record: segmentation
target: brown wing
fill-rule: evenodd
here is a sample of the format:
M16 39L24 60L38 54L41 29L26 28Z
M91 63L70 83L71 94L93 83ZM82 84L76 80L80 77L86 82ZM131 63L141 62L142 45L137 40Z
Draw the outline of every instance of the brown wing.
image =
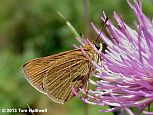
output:
M54 64L54 65L50 67L45 76L44 82L43 80L44 86L43 84L46 94L47 92L48 97L52 98L50 99L58 103L65 104L63 103L67 101L70 99L74 96L72 90L72 86L76 91L80 90L78 89L84 86L84 85L87 81L89 76L88 75L91 66L90 62L86 60L86 59L82 53L81 51L79 52L75 52L78 54L76 55L75 53L75 58L73 55L69 55L68 57L63 60L63 59L60 60L55 63Z
M25 75L31 85L39 91L46 94L45 90L44 92L43 81L44 77L49 68L53 67L51 66L56 64L53 64L61 60L64 62L64 60L69 58L71 60L72 58L75 59L77 55L77 57L78 57L83 55L80 49L74 49L76 50L72 50L65 52L49 56L35 59L30 61L25 64L24 64L22 68ZM85 48L83 49L87 51L87 53L90 49L89 48ZM56 69L60 69L58 68L57 68L53 70L56 71ZM64 65L66 65L65 63Z
M43 81L42 83L45 73L46 75L46 72L48 69L52 64L54 62L52 58L52 60L47 60L43 57L41 58L35 59L31 61L27 62L29 63L24 64L22 68L25 75L31 85L39 91L43 93L45 93L44 89L43 88Z

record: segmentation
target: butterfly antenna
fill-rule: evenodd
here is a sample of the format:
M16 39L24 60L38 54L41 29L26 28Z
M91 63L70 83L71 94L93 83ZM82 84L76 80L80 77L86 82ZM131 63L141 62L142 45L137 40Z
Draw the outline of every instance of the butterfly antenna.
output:
M105 27L108 20L108 17L106 17L104 24L104 25L101 29L99 35L97 36L96 41L98 41L98 39L100 36L102 32L102 31Z

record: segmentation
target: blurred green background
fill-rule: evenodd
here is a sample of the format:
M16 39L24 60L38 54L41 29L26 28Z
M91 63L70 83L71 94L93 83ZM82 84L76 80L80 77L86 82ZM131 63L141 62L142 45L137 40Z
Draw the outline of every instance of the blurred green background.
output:
M113 19L113 12L117 11L124 20L133 28L133 22L136 18L126 2L126 0L75 0L77 1L71 0L5 0L3 1L1 0L0 9L0 109L5 108L21 108L23 109L28 108L27 103L31 108L48 109L48 113L34 113L37 115L75 115L84 115L88 113L90 115L100 115L105 113L99 113L99 109L109 108L107 107L101 107L89 105L87 106L80 100L76 97L71 100L64 105L57 104L51 101L47 96L42 94L33 88L28 82L25 78L21 70L21 66L29 60L38 57L45 56L57 53L68 50L73 49L73 44L78 44L73 33L65 23L63 19L56 13L59 11L69 20L79 33L83 33L85 37L92 39L96 39L97 35L91 27L90 22L94 22L100 29L102 27L100 18L102 10L104 10L110 19ZM153 11L153 7L150 0L143 0L143 10L148 17L152 18ZM27 113L7 113L10 114L18 114L24 115ZM113 113L106 113L106 115L113 115ZM0 112L1 115L1 109Z

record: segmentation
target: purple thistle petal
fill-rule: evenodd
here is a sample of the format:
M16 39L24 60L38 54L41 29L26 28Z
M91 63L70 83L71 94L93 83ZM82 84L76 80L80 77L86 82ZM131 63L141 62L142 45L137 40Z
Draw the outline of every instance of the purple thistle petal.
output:
M89 42L93 48L97 53L103 59L99 65L96 61L89 59L89 60L96 68L97 72L95 77L99 79L96 81L90 80L90 84L97 88L93 89L95 90L90 89L88 94L83 90L80 91L88 98L84 98L77 94L84 102L95 105L100 106L115 106L110 109L102 110L99 112L111 112L119 110L123 110L130 115L138 114L142 113L148 114L152 114L153 112L144 111L144 109L150 105L153 101L153 23L146 17L142 11L142 0L138 4L136 0L134 0L134 4L131 3L130 0L126 0L134 12L138 20L138 23L135 22L136 30L129 27L121 18L115 11L114 13L114 17L119 27L115 27L110 19L106 23L107 30L111 37L115 39L112 40L109 38L102 32L92 23L92 26L97 33L100 34L100 38L107 44L107 49L105 54L98 52L90 42L86 41L82 41L83 45ZM133 106L139 110L134 114L131 109ZM104 22L107 16L103 11L103 17L101 17Z
M104 110L100 110L100 112L114 112L122 108L118 107L115 107L113 108Z
M153 112L143 111L144 114L149 115L153 115Z

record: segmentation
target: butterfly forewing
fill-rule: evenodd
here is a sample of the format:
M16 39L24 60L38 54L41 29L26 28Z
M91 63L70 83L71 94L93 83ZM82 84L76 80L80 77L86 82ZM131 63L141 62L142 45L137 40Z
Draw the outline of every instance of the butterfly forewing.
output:
M77 51L76 49L74 53L74 50L69 51L53 55L45 57L35 59L30 61L25 64L24 64L22 68L25 75L28 80L32 86L38 90L39 91L43 93L45 93L43 86L43 80L47 70L54 64L52 63L56 63L55 62L60 60L66 58L68 53L74 55L75 53L76 51L77 53L78 48ZM72 57L75 58L75 57L76 56ZM63 61L64 63L64 60Z
M37 58L39 59L35 59L29 62L22 66L24 67L22 68L24 72L26 77L32 86L34 87L39 91L43 93L45 93L44 89L43 88L43 82L42 82L44 77L46 73L46 72L53 62L53 60L47 60L44 58Z
M27 78L31 85L41 92L46 94L54 101L58 103L62 103L62 104L73 97L72 87L77 91L86 84L89 77L90 70L93 70L94 68L90 62L90 61L86 59L86 56L92 58L90 59L95 59L95 51L90 47L92 46L88 45L87 46L83 48L85 54L83 54L81 49L77 49L49 56L36 59L30 61L24 65L23 66L23 70L25 74L26 78Z

